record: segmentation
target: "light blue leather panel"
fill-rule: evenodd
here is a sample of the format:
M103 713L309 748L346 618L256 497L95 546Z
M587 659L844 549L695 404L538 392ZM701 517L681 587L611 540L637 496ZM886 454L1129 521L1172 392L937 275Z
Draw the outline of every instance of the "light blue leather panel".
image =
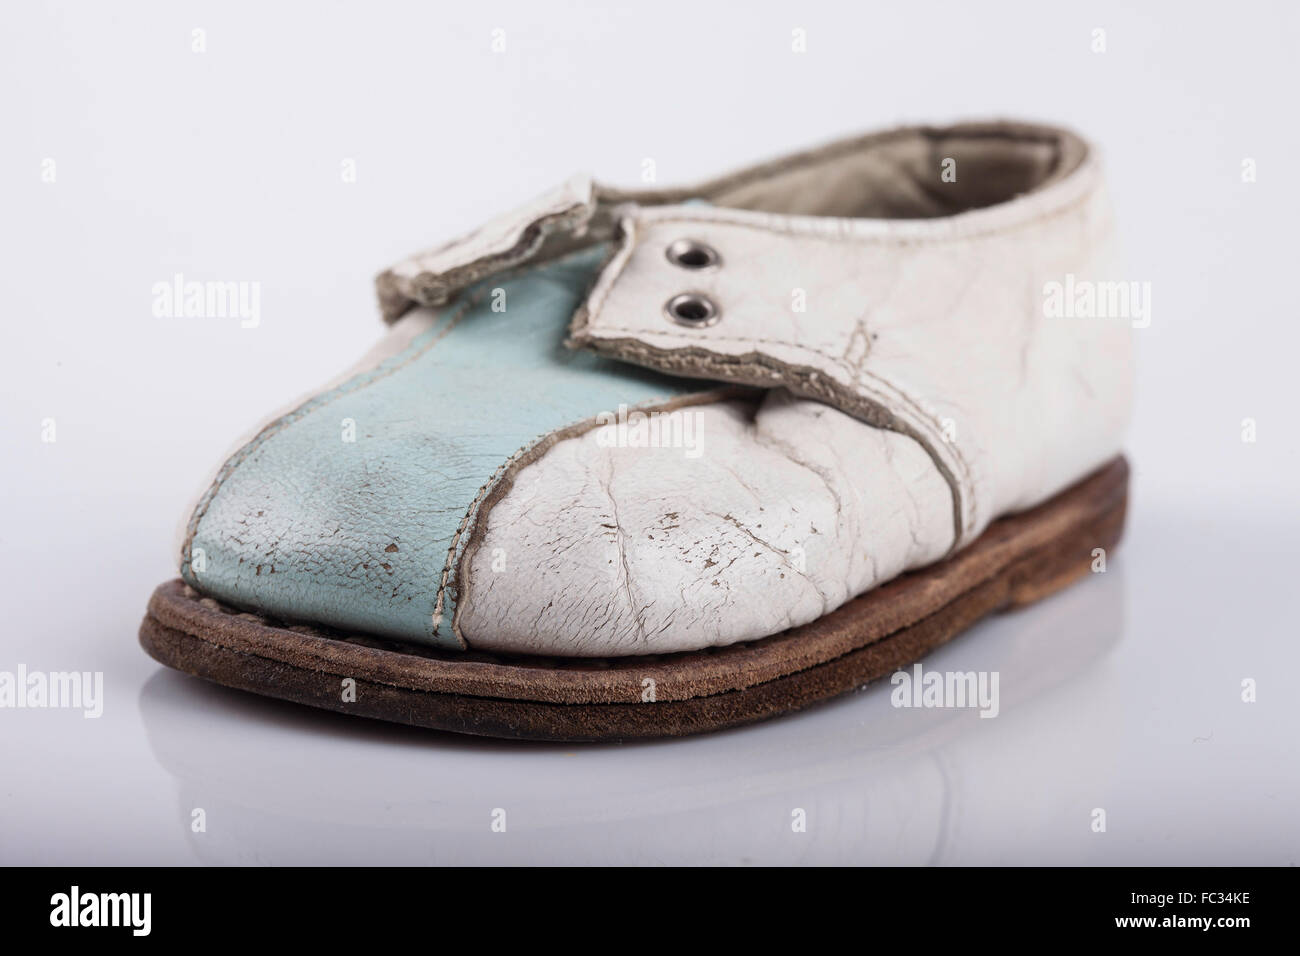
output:
M450 631L451 607L446 605L436 634L431 622L440 579L454 535L480 489L506 459L528 443L556 429L616 408L700 390L701 385L562 347L567 325L608 252L603 244L536 268L517 278L490 277L471 289L434 326L382 365L312 399L273 424L230 460L197 510L181 572L188 582L218 599L292 621L308 621L447 647L459 646ZM505 289L505 311L492 311L494 288ZM447 332L448 317L467 301L473 304ZM347 419L354 423L355 441L345 441ZM206 569L190 566L200 548Z

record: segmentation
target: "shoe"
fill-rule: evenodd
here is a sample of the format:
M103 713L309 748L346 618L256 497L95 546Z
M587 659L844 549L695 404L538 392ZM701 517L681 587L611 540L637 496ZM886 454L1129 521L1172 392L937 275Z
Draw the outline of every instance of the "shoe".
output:
M473 233L397 264L376 280L388 334L360 366L254 433L208 483L184 530L179 578L156 589L139 635L145 650L162 663L225 685L361 716L475 734L570 741L678 735L729 727L789 712L859 687L917 659L993 611L1034 601L1103 566L1123 529L1129 469L1119 452L1131 405L1132 324L1114 281L1113 224L1095 149L1066 129L1001 122L896 129L829 144L688 188L624 192L580 177Z

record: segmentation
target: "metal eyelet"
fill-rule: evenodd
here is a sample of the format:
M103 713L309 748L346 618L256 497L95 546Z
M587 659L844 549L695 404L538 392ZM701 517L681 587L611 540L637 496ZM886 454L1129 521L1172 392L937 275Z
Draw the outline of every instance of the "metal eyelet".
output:
M694 239L679 239L670 244L666 250L666 258L676 266L691 270L700 270L717 267L721 264L721 257L713 247Z
M717 305L708 297L700 293L690 292L674 296L664 305L664 311L668 318L680 325L693 328L704 328L714 324L720 320L721 312Z

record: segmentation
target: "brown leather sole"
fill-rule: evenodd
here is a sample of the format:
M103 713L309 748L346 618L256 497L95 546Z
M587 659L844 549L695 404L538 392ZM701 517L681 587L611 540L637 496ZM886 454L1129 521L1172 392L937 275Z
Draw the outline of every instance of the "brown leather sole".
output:
M599 659L522 657L440 651L302 625L291 625L222 605L175 579L154 592L138 636L146 652L165 665L227 686L336 711L441 730L508 738L576 741L677 736L736 726L794 711L864 685L918 659L994 611L1035 602L1090 571L1096 548L1111 550L1123 535L1129 468L1123 456L1035 509L998 520L973 544L947 561L898 578L809 624L753 642L682 654ZM344 679L355 680L354 700L345 700Z

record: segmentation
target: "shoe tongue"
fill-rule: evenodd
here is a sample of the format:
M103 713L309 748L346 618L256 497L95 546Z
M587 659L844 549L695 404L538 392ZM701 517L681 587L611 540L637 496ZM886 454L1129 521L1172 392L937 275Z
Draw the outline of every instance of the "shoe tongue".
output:
M376 277L376 286L384 320L391 323L415 306L441 306L457 293L479 279L535 258L545 258L587 244L586 232L597 206L592 180L587 175L578 175L530 202L485 224L470 234L405 259Z

